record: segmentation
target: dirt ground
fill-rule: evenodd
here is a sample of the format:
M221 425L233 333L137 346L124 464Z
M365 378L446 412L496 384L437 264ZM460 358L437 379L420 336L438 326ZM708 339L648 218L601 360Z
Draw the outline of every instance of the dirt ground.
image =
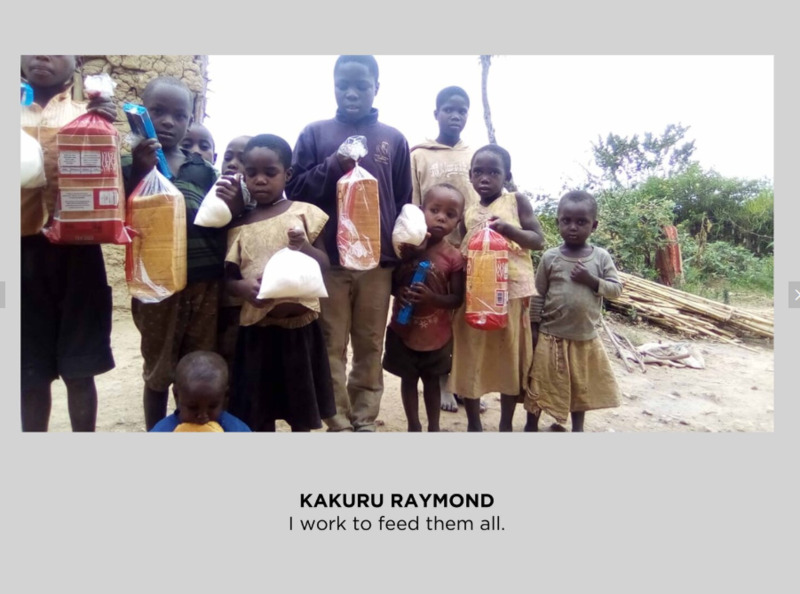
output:
M629 373L615 353L609 340L606 344L623 395L619 408L588 412L586 416L585 432L772 432L774 428L774 361L772 340L746 340L742 346L702 340L691 342L705 360L705 370L648 365L644 373L638 369ZM114 291L114 309L112 344L117 368L96 378L99 400L97 430L104 432L141 432L145 430L141 397L143 387L138 333L131 319L127 290L124 280L124 247L104 245L109 279ZM401 401L399 378L385 373L385 388L379 418L379 432L402 432L406 430L406 420ZM635 345L661 341L680 341L680 337L645 324L631 325L612 315L606 318L613 330L628 337ZM70 432L65 390L62 381L54 382L50 432ZM484 397L489 409L482 415L484 431L497 431L500 414L499 394L490 394ZM456 432L466 431L466 415L461 407L457 413L441 412L440 424L443 431ZM771 315L772 303L736 303L735 298L732 305ZM522 431L525 419L521 405L514 416L514 431ZM540 426L546 432L554 420L544 414ZM421 421L425 425L424 406L420 400ZM288 426L280 422L279 431L287 431Z

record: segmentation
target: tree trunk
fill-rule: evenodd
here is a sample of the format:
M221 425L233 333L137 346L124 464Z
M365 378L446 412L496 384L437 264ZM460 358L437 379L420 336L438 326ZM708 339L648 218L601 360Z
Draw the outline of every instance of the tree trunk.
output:
M484 114L484 119L487 129L489 144L497 144L495 135L495 131L492 123L491 114L488 97L488 78L492 55L480 55L480 59L482 70L482 98Z

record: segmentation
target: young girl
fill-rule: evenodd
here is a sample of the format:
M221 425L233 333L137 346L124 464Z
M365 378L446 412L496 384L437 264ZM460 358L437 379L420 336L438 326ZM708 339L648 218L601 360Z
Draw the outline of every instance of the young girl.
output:
M429 432L439 431L439 416L441 399L440 377L448 375L451 365L452 342L451 313L462 304L464 295L464 263L462 255L446 238L455 230L463 215L464 197L455 186L445 183L440 183L429 188L424 195L422 206L428 230L428 238L422 250L402 250L403 260L395 272L393 279L394 308L391 323L387 329L383 367L388 372L401 377L401 395L408 423L408 432L420 431L418 382L421 377ZM431 264L424 282L410 284L419 263L426 260ZM404 325L397 318L403 307L410 304L414 308L410 320Z
M597 226L597 205L593 196L583 190L566 193L560 200L557 213L558 230L565 243L544 253L537 272L535 283L538 294L531 301L532 336L535 349L532 393L526 397L524 407L534 417L529 429L536 432L541 409L563 424L570 412L573 432L583 432L585 411L619 406L619 390L605 350L595 328L600 319L602 297L615 298L621 294L622 288L614 263L607 251L586 242Z
M527 389L533 356L529 315L529 303L531 295L535 294L533 266L530 251L542 249L544 243L542 229L527 198L523 194L504 192L504 183L511 179L510 154L498 145L487 145L477 150L471 162L470 179L480 198L479 202L467 208L463 223L464 240L461 245L462 254L466 255L470 239L488 223L489 227L509 240L508 323L504 329L486 330L473 328L465 322L465 305L455 315L453 326L454 341L452 369L448 388L463 398L468 420L468 431L482 431L480 416L480 397L489 392L501 392L501 410L500 431L511 431L513 414L518 401L522 402Z
M265 263L279 250L286 247L300 251L316 260L323 271L329 268L329 260L322 246L322 230L329 217L321 210L307 203L288 201L284 195L284 187L291 175L291 148L283 138L267 134L255 136L247 143L243 156L245 184L257 207L246 212L230 232L226 266L227 291L243 300L234 368L234 392L231 398L230 411L243 420L255 431L274 431L276 419L286 419L294 432L321 428L323 418L334 416L336 411L326 348L317 320L320 309L318 298L257 299ZM223 191L242 192L235 185Z

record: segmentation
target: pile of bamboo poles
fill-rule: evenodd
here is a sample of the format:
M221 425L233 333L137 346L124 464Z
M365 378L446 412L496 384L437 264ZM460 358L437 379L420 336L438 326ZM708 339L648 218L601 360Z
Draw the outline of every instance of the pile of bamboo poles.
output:
M620 272L619 276L624 285L624 290L618 299L605 301L610 308L629 314L633 308L638 316L648 321L692 337L708 337L731 343L738 344L737 339L743 336L752 336L768 338L774 338L774 323L772 319L662 285L628 274Z

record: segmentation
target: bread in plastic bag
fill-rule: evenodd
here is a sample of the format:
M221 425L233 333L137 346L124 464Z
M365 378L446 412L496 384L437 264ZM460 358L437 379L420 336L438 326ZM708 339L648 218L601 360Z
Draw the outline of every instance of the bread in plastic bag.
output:
M395 253L398 257L401 257L400 248L401 244L409 244L413 246L420 246L425 239L427 234L427 225L424 213L419 207L413 204L406 204L402 207L400 215L396 219L392 235L392 240Z
M42 148L39 142L29 134L21 129L21 142L20 146L21 166L21 188L31 189L41 187L46 185L46 180L44 166L44 158Z
M56 137L57 147L58 185L53 215L43 231L50 242L58 244L99 244L103 243L126 244L131 242L125 227L126 211L124 182L122 173L120 152L121 144L119 133L111 122L97 113L90 112L80 116L60 129ZM110 99L113 94L114 83L107 74L87 77L86 86L89 94Z
M128 199L128 224L133 238L126 250L126 278L131 296L145 303L157 303L186 287L187 277L186 212L184 196L170 181L154 168L139 184Z
M298 299L328 297L319 264L315 259L299 251L288 248L279 249L267 262L263 272L261 286L258 298L263 299L296 298Z
M337 183L337 245L340 264L345 268L353 270L368 270L379 266L381 249L380 235L381 231L379 194L377 179L357 163L366 153L366 138L362 136L354 136L347 139L339 149L340 153L356 161L355 167L339 179Z
M499 233L493 230L488 225L473 235L468 244L466 282L465 317L467 324L477 329L490 330L505 328L508 320L508 241Z
M185 422L178 424L173 431L176 432L225 432L218 422L214 421L210 421L204 424L198 424Z

